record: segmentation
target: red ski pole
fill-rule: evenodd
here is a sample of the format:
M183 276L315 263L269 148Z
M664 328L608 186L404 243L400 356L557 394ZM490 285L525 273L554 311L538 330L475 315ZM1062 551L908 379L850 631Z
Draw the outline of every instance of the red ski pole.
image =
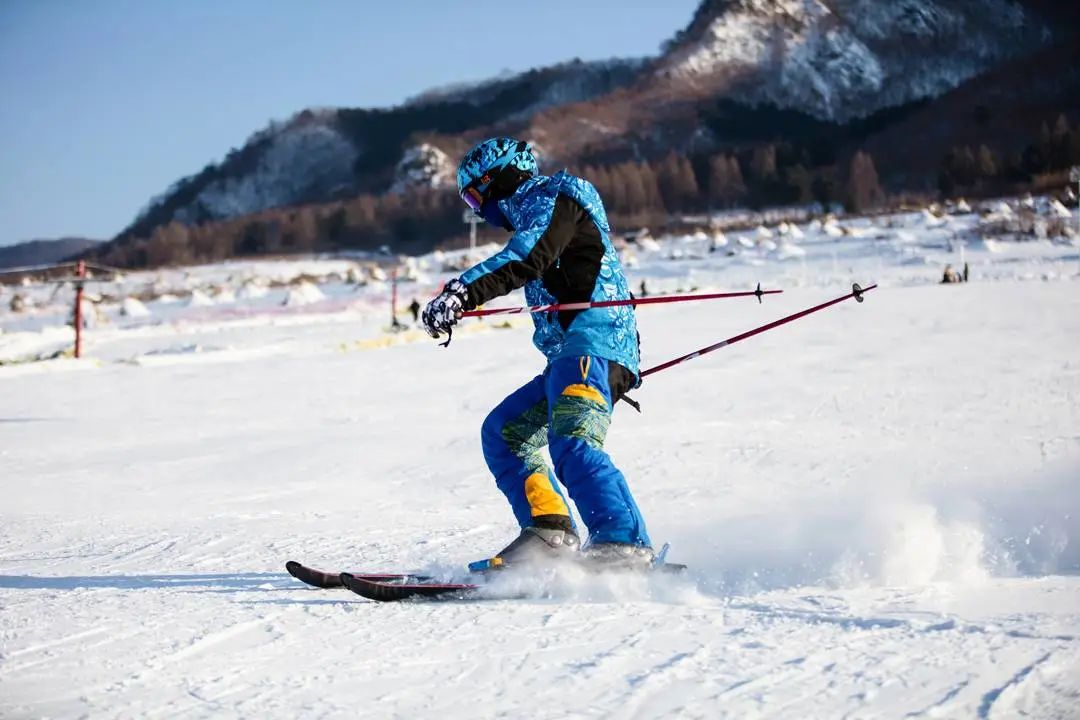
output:
M632 305L660 304L714 299L756 296L760 304L762 296L782 293L782 290L761 290L760 283L755 291L701 294L697 295L676 295L647 298L637 298L589 302L579 302L507 308L476 310L464 312L461 317L479 317L503 314L541 313Z
M859 303L863 302L863 294L878 287L876 283L865 288L861 287L857 284L853 284L851 293L780 319L680 357L671 360L641 372L641 378L722 348L779 326L793 321L836 304L852 298L856 299Z

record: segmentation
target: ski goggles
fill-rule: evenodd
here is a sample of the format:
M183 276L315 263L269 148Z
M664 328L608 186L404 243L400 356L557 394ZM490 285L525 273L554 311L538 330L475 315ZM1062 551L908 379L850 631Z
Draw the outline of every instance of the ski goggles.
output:
M486 190L491 181L490 176L486 174L471 183L462 190L460 196L465 203L469 207L479 215L485 200L484 194L480 189L481 185Z
M528 149L528 143L524 141L519 141L513 151L505 153L497 162L482 175L474 180L461 190L460 197L477 215L482 215L482 209L493 181L503 175L513 159Z

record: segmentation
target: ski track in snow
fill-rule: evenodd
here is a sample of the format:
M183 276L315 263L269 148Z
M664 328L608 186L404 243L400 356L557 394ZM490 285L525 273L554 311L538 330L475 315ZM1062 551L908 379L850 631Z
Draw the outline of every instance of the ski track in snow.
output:
M1041 283L1008 278L956 287L885 284L862 304L848 303L659 375L635 392L645 414L617 411L607 446L629 478L656 540L673 542L672 559L690 564L686 578L565 578L529 600L497 600L517 587L511 581L477 602L379 605L346 592L305 588L283 571L288 558L330 570L422 570L449 577L465 563L499 549L515 533L511 516L483 466L477 433L486 411L543 366L523 330L459 335L448 351L423 342L358 353L333 349L342 327L318 321L305 330L311 347L233 361L151 365L108 364L90 371L0 376L0 717L519 717L542 708L545 717L1077 718L1080 699L1080 296L1073 278ZM835 288L801 287L765 303L653 307L639 312L647 365L831 298ZM275 338L278 330L254 324L249 343Z

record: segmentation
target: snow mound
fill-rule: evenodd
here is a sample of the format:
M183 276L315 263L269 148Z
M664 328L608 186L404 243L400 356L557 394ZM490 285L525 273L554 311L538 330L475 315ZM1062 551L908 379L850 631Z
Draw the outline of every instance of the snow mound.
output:
M128 297L123 300L120 310L121 315L127 317L148 317L150 313L146 306L139 299L132 297Z
M325 296L319 288L310 282L305 281L290 289L282 305L288 307L295 307L307 305L323 300Z
M945 219L934 214L927 209L923 209L921 212L921 219L926 227L940 227L946 223Z
M213 299L205 293L197 289L192 291L187 303L187 307L204 307L213 306L215 303Z
M662 248L657 241L651 237L646 236L638 239L637 244L643 251L658 251Z
M213 296L216 303L223 304L232 303L236 301L236 292L228 287L219 289L217 293Z
M843 229L833 218L822 223L822 231L827 235L833 237L840 237L845 234Z
M981 249L993 253L1001 253L1004 249L1001 242L989 238L981 237L969 242L967 247L972 250L977 250Z
M865 227L849 226L843 229L843 234L851 238L858 238L858 239L874 237L878 231L872 227Z
M237 294L240 299L258 299L266 296L268 292L268 288L263 284L253 281L249 281L244 283Z
M776 255L777 259L783 260L802 257L806 256L806 250L791 242L782 242L776 251Z
M1054 217L1066 219L1071 218L1071 213L1061 202L1056 199L1051 199L1048 204L1048 212Z

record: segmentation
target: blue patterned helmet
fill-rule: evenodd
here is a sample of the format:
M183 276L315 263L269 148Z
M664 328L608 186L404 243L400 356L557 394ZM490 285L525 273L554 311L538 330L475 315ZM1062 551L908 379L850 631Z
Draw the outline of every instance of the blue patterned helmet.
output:
M507 137L496 137L484 141L476 145L464 156L457 171L457 184L459 195L477 212L492 181L500 171L509 166L531 175L538 173L538 166L532 149L527 142Z

